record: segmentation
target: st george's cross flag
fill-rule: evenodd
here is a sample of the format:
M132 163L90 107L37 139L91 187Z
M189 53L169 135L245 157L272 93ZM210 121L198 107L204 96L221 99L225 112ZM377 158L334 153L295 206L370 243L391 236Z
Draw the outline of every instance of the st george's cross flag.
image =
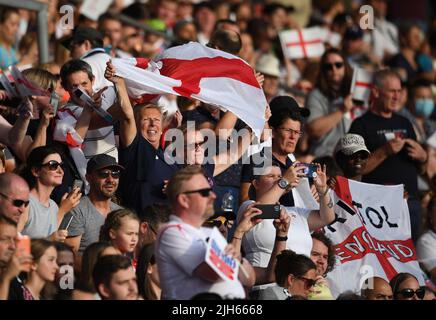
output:
M312 27L314 28L309 28L293 30L286 30L279 33L279 36L283 52L286 57L290 59L308 58L321 56L325 52L324 41L324 32L322 35L318 27Z
M137 96L150 93L150 98L163 94L173 94L199 100L206 103L222 107L232 112L248 125L259 136L265 124L264 114L267 102L262 89L257 80L254 72L250 65L240 58L231 54L204 46L195 42L190 43L168 49L151 61L144 59L113 59L112 62L116 70L117 75L124 78L130 95Z
M356 100L368 102L370 98L373 81L373 73L364 69L356 67L354 69L351 87L352 98Z
M337 181L333 195L334 207L336 218L333 223L324 228L326 236L332 240L337 260L335 268L326 275L333 295L348 291L359 293L366 280L373 277L380 277L389 282L397 273L406 272L413 274L423 286L425 282L424 275L417 260L416 251L411 237L410 220L407 202L403 197L404 189L403 185L387 186L363 183L347 179L343 177L336 177Z

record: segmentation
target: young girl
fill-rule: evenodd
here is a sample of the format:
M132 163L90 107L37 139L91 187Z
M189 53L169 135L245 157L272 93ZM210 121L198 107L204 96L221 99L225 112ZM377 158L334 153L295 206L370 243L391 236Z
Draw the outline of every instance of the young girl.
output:
M155 247L154 242L144 246L139 254L136 272L138 284L138 290L140 295L146 300L160 300L161 295L161 291L159 278L156 261L155 262L154 249Z
M100 241L104 241L108 242L117 249L124 255L128 255L132 257L138 241L139 227L140 222L138 217L132 211L125 209L120 209L111 212L108 214L104 224L101 228L100 235ZM136 269L136 262L133 263Z
M20 284L11 288L10 300L36 300L45 299L42 295L42 291L46 284L54 281L57 271L59 268L57 264L57 251L53 242L45 239L36 239L31 241L31 253L33 257L33 262L31 265L30 271L26 280Z

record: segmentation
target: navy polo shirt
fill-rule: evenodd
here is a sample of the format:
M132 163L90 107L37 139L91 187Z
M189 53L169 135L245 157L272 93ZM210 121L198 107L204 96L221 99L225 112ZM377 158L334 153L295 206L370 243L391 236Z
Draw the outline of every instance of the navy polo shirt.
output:
M139 214L148 206L157 203L167 203L167 197L162 191L164 184L164 180L169 180L178 169L177 164L168 164L165 162L164 153L161 148L156 149L139 133L128 147L120 149L119 159L121 165L126 167L121 176L119 191L122 201L123 206L133 209Z

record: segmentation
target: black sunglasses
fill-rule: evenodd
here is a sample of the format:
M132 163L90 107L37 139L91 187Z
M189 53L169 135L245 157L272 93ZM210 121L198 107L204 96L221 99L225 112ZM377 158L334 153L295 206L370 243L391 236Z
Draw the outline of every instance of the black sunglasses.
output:
M63 170L64 163L62 162L60 162L60 163L55 160L50 160L50 161L46 163L41 165L41 167L47 167L50 171L54 171L58 169L59 165Z
M119 179L120 175L120 171L118 170L102 170L97 172L98 177L102 179L107 179L109 176L110 175L115 179Z
M183 192L183 194L188 194L197 193L201 193L199 194L203 197L209 197L210 193L212 190L212 188L205 188L201 189L195 190Z
M12 206L18 207L18 208L23 206L23 204L26 208L29 204L29 201L26 201L18 199L13 199L6 195L2 193L0 193L0 195L9 200L14 205Z
M305 278L306 277L295 277L297 278L303 281L304 281L305 285L305 288L306 290L311 288L312 287L316 284L317 280Z
M203 144L207 141L204 140L200 142L196 142L188 145L189 150L190 149L193 149L198 150L201 146L202 148Z
M343 68L344 64L343 62L336 62L334 63L326 63L323 65L324 69L328 71L332 71L334 66L337 69Z
M416 290L414 290L409 288L403 289L397 292L397 294L401 294L404 298L412 298L416 293L416 295L419 299L423 299L425 295L425 288L421 288L423 287L420 288Z

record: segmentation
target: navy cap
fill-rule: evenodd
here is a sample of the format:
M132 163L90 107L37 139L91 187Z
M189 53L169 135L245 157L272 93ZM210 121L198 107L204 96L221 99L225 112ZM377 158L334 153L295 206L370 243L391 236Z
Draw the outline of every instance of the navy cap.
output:
M103 42L103 35L97 30L93 28L87 27L78 27L73 30L73 31L72 35L67 37L63 40L62 39L61 43L65 48L70 49L72 44L77 43L81 43L85 41L85 40L94 41L96 40L100 42Z
M109 167L116 167L124 171L124 167L118 164L115 158L106 154L99 154L94 156L88 161L86 171L88 173L94 172L93 171Z
M355 40L362 39L364 34L363 35L363 31L359 26L355 25L346 29L344 36L344 39L351 40Z
M298 113L304 118L306 118L310 116L310 110L306 108L302 108L300 107L295 99L289 96L278 96L274 98L273 98L270 103L270 107L272 115L278 111L278 110L285 109L289 109L293 112Z

